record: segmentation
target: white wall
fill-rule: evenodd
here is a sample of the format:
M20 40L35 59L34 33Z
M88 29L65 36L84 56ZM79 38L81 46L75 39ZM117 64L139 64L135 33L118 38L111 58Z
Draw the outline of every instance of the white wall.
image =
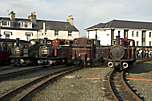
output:
M111 45L111 30L109 29L99 29L101 30L97 30L97 34L99 41L100 39L101 45ZM140 29L128 29L128 38L131 39L135 40L135 45L138 45L136 44L138 40L138 43L139 41L138 46L142 46L142 31L144 30ZM149 42L150 40L152 45L152 30L146 30L146 44L144 45L149 46ZM120 31L120 37L123 38L124 38L124 29L119 28L115 28L114 33L114 38L115 40L117 35L118 37L118 31ZM93 31L89 31L89 38L91 39L95 39L96 30L91 30ZM134 36L132 36L132 31L134 31ZM149 32L151 32L151 37L149 37ZM136 36L136 34L138 31L138 36Z
M89 31L87 34L89 33L89 39L95 39L96 31ZM88 35L87 36L88 38Z
M100 29L102 30L97 30L97 39L100 40L100 44L105 46L110 45L111 45L111 30L109 29L104 30ZM89 38L91 39L95 39L96 33L96 31L89 31Z
M151 41L151 47L152 45L152 30L147 30L146 33L146 46L149 46L149 41ZM151 32L151 37L149 37L149 32Z
M25 34L25 33L29 32L27 33L33 33L33 37L32 34L30 38L31 38L31 39L36 37L37 35L37 31L21 30L16 30L4 29L0 29L0 32L2 36L1 38L5 38L4 32L7 33L5 32L10 33L11 32L12 34L13 35L10 34L10 39L14 39L19 38L22 40L27 40L27 38Z
M106 46L112 45L111 44L111 30L97 30L98 35L97 33L97 39L100 40L100 44Z
M61 39L65 39L74 40L72 39L80 37L80 33L77 31L72 31L71 36L68 36L68 31L58 31L58 35L55 35L55 31L53 30L48 30L47 29L46 34L44 34L45 32L42 31L44 30L40 30L38 33L38 38L45 38L45 37L52 40L54 39L58 39L56 38Z

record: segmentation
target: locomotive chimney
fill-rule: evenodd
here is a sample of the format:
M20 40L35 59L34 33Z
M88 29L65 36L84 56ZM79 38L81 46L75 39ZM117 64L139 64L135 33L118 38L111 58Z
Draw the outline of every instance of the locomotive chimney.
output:
M116 36L116 45L120 45L120 36Z

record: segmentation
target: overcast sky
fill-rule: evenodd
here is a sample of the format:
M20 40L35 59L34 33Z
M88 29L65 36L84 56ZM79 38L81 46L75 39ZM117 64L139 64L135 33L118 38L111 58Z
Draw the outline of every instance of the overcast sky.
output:
M22 17L27 18L27 17L32 11L36 11L39 19L57 20L60 21L66 21L66 17L69 15L73 15L74 17L74 23L76 27L80 30L81 34L81 36L85 36L86 33L85 33L84 29L91 26L102 22L106 22L114 19L127 20L146 21L151 21L152 23L152 0L1 0L0 3L1 10L0 11L0 16L7 16L8 14L8 10L12 10L16 12L16 16L18 17Z

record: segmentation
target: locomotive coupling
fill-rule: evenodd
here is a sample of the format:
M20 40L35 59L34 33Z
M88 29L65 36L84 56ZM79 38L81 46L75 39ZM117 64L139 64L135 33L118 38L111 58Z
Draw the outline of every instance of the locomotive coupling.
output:
M128 63L127 62L123 62L122 66L123 66L124 69L128 68Z
M108 67L112 67L111 68L114 66L113 62L108 62Z

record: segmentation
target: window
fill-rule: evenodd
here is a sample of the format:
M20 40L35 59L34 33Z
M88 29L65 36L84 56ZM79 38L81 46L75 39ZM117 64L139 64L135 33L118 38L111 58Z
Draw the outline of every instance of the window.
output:
M149 37L151 37L151 32L149 32Z
M55 34L56 37L58 35L58 31L56 29L54 34Z
M10 34L5 34L5 38L8 39L10 38Z
M18 22L20 27L23 27L23 23L24 22L20 21Z
M7 26L8 25L8 21L4 20L2 20L2 25Z
M72 36L72 31L68 31L68 36Z
M4 35L9 34L9 35L13 35L12 32L8 31L4 31Z
M10 35L12 35L12 32L8 31L4 31L5 38L8 39L10 38Z
M132 37L134 37L134 31L132 31Z
M120 36L120 31L118 31L118 36Z
M138 37L138 30L136 33L136 37Z
M149 46L151 46L151 41L149 41Z
M31 32L25 32L25 35L28 36L33 36L33 33Z
M139 41L136 41L136 46L139 46Z
M24 24L24 27L28 27L28 23L26 21Z
M25 35L28 42L31 38L32 35L33 37L33 33L31 32L25 32Z

